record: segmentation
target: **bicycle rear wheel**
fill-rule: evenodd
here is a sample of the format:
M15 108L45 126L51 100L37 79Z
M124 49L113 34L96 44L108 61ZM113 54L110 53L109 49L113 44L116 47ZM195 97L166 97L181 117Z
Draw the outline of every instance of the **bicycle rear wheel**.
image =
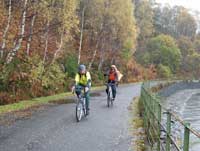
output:
M112 88L110 88L110 106L113 106L113 97Z
M83 108L81 103L79 101L76 106L76 119L78 123L81 119L83 114Z
M112 100L111 96L112 98L112 92L111 87L109 87L107 97L107 106L110 107L111 103L111 98Z
M108 93L107 100L107 106L110 107L110 97Z
M110 105L113 106L113 99L111 97L110 101Z

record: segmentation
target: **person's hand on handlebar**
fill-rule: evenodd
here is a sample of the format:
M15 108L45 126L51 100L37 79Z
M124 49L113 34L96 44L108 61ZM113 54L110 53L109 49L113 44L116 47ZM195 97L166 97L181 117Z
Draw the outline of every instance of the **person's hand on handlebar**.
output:
M74 95L75 90L75 86L72 86L71 91Z
M89 87L85 87L85 92L88 92L89 91Z

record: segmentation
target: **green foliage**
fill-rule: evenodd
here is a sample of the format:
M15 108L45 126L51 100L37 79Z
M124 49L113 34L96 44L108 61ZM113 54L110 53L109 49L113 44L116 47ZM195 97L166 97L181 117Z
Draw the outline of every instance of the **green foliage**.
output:
M199 34L195 37L194 44L194 48L196 52L200 53L200 34Z
M3 68L2 73L4 73L0 75L0 80L3 84L3 88L4 90L8 90L10 89L14 90L14 94L16 92L18 88L22 87L26 88L30 86L29 82L28 81L28 74L26 73L30 68L29 64L27 62L27 58L25 57L22 59L18 58L14 58L11 63L7 64L6 64L1 68Z
M68 0L41 0L39 1L28 1L26 12L31 19L26 19L25 36L23 39L22 45L10 63L5 64L7 59L6 55L9 54L15 45L13 41L19 35L21 16L24 8L19 6L23 6L23 0L18 4L13 2L12 9L10 27L6 36L6 44L3 56L0 60L0 90L1 92L0 97L4 98L1 104L8 103L30 97L34 97L47 95L68 90L74 81L74 77L77 71L78 53L76 51L81 41L81 62L88 64L92 64L91 70L93 85L98 84L103 84L104 77L101 69L108 67L109 64L114 63L122 70L126 81L141 80L145 78L155 77L154 67L157 68L161 77L169 77L177 72L181 63L181 70L199 75L199 68L200 36L196 35L196 23L194 18L187 9L180 7L152 7L154 1L140 0ZM3 22L8 19L8 8L3 1L0 7L0 16L2 33L5 31L7 22ZM135 52L137 44L137 61L148 68L147 70L140 66L135 61L133 55ZM80 39L79 31L81 26L83 20L83 40ZM25 50L29 44L30 52ZM32 32L34 33L32 37L28 34ZM177 45L175 40L171 37L177 38ZM167 35L158 35L162 33Z
M199 78L200 70L200 63L199 65L200 59L200 54L195 52L196 53L190 54L192 55L187 56L186 60L186 64L185 69L187 72L190 72L194 78Z
M172 75L171 71L169 67L161 64L159 64L157 68L158 73L159 77L164 78L170 78Z
M177 46L174 39L170 36L166 35L160 35L154 38L153 38L149 41L147 46L149 54L150 54L150 63L153 63L157 65L160 64L162 64L169 67L172 72L175 73L179 68L181 58L181 54L180 51Z
M194 47L194 43L192 42L190 38L186 37L183 37L183 36L178 39L178 44L179 48L181 51L182 56L183 56L181 60L181 65L180 67L181 71L185 71L189 70L188 65L189 62L188 61L190 60L188 56L191 56L195 51Z
M149 66L147 65L151 64L150 55L150 53L146 51L142 52L136 52L135 56L136 54L136 61L140 64L144 66Z
M52 90L57 91L62 84L63 86L65 76L66 76L62 70L60 66L57 62L54 62L47 66L44 66L43 60L38 56L37 55L29 59L31 64L32 62L32 68L30 72L30 80L32 84L37 83L37 85L42 87L48 90ZM36 63L37 61L37 65Z
M40 58L40 57L36 55L37 56L34 56L30 58L29 59L29 63L30 63L32 67L30 73L31 80L38 81L36 80L41 80L42 76L42 75L44 72L44 67L43 62Z
M123 59L128 60L130 60L132 58L133 54L132 51L133 53L133 41L132 43L131 39L128 40L124 43L122 51L122 55Z
M59 88L62 87L66 75L63 73L59 65L59 64L56 63L56 62L52 64L46 68L43 74L42 79L42 86L49 90L54 90L54 92L59 91Z
M178 40L178 45L182 55L185 56L189 55L193 53L194 53L195 49L194 51L194 45L192 41L191 42L190 38L182 36L182 38L181 36Z
M77 57L75 55L71 54L72 55L69 55L62 61L64 65L65 71L68 75L70 77L74 77L77 71L78 64L77 63Z
M100 81L104 80L104 73L100 71L97 72L98 78Z
M100 71L97 70L96 72L95 70L89 73L91 73L92 82L92 86L100 86L104 85L105 80L104 77L104 73Z

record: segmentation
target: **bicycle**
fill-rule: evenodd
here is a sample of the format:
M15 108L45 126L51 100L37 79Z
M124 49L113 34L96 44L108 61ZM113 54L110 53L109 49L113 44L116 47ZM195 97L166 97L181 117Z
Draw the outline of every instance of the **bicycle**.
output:
M114 101L112 97L113 96L112 91L112 86L116 84L110 83L108 83L106 84L107 88L107 105L108 107L113 106L113 101Z
M87 116L86 111L86 101L85 92L85 88L78 88L80 91L81 92L79 96L78 95L78 100L76 104L76 119L78 123L82 118L82 117L86 117Z

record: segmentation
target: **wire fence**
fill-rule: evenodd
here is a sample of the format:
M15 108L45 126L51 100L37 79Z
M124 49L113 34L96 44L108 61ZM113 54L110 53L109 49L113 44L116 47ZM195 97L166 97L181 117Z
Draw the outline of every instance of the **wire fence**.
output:
M189 151L190 149L190 140L195 138L200 140L200 133L190 127L190 123L188 123L184 121L176 114L172 111L167 109L163 106L161 105L160 100L161 102L161 97L160 97L154 93L151 92L150 82L146 82L142 84L140 101L141 101L144 109L143 112L144 121L144 125L147 136L148 142L150 143L152 151L156 150L159 151Z

